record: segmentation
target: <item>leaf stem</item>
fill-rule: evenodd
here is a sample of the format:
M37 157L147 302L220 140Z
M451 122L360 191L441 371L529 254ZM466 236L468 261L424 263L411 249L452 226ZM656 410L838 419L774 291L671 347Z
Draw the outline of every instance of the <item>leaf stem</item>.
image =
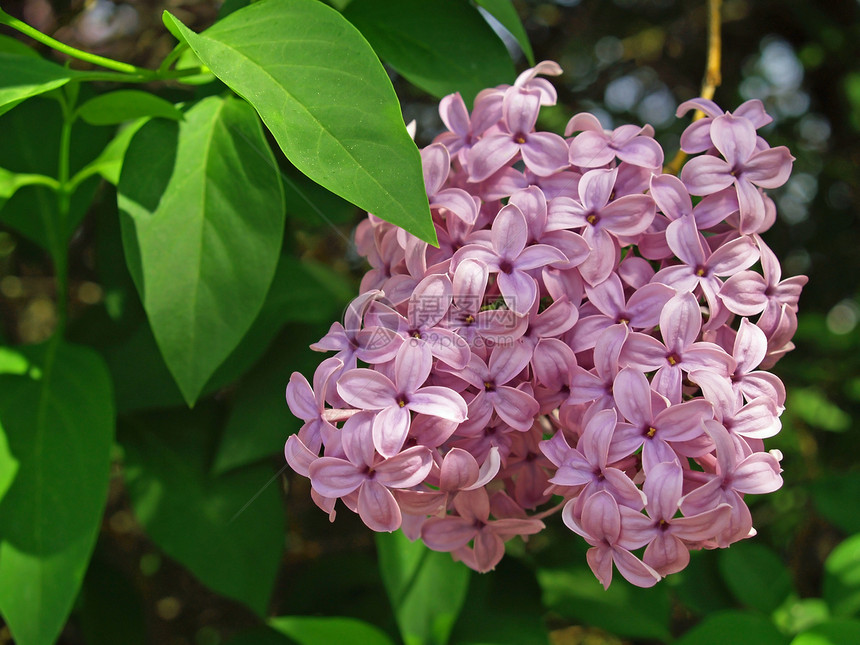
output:
M119 73L101 72L82 72L78 80L87 81L110 81L134 83L174 79L201 73L202 68L192 68L172 71L163 66L158 71L132 65L80 50L57 40L43 33L0 9L0 24L4 24L32 38L37 41L71 57L111 70Z
M29 185L42 185L47 187L54 191L59 191L59 182L55 178L40 174L20 173L13 173L12 178L15 189Z
M55 266L57 297L57 309L58 323L56 332L59 337L64 334L68 313L68 248L64 234L67 228L71 207L71 196L74 189L70 182L70 164L71 132L76 116L74 105L77 94L77 84L73 81L64 88L63 98L61 102L63 117L59 149L57 202L58 206L58 222L54 223L54 233L51 237L52 254Z
M179 43L174 48L165 58L159 66L158 70L159 74L168 73L171 65L181 56L188 47L187 43Z
M721 13L722 7L722 0L708 0L708 49L705 73L700 93L701 98L712 100L716 90L721 83L721 53L722 49L721 28L722 17ZM677 175L688 155L680 149L671 162L665 167L664 172ZM693 122L706 116L702 111L696 110L693 117Z

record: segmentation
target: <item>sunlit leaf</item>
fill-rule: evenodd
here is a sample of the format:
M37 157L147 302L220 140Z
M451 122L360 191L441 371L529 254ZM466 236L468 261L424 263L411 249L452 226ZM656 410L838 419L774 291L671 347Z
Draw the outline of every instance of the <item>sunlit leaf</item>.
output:
M17 473L19 467L19 463L12 454L9 448L8 441L2 427L0 427L0 501L11 485Z
M56 640L77 595L95 542L107 494L114 416L110 377L101 359L91 349L54 342L22 350L33 365L26 375L0 375L0 420L11 452L20 468L0 504L0 609L18 645L48 645Z
M139 129L148 121L144 117L130 123L120 130L101 152L98 157L88 164L84 171L90 174L98 174L115 186L119 183L120 176L125 154L132 139Z
M63 86L81 73L60 66L40 58L16 52L0 50L0 115L27 99Z
M794 388L789 391L786 407L791 413L797 415L810 425L817 428L834 432L844 432L850 428L852 421L850 415L848 414L827 398L825 394L816 388Z
M143 126L133 139L126 154L118 191L127 261L159 347L187 402L192 405L213 373L241 340L262 307L279 257L284 220L283 192L275 162L253 110L241 100L210 97L190 108L181 124L156 119Z
M117 90L96 96L82 104L77 111L78 115L85 121L93 125L108 125L117 124L145 117L159 117L179 121L182 117L182 113L173 104L150 93L137 90Z
M860 640L860 621L843 619L837 619L822 623L798 635L792 640L790 645L856 645Z
M825 572L823 588L823 597L830 607L833 615L837 617L851 617L860 614L860 533L848 538L838 545L830 554L825 562Z
M394 645L393 641L380 629L363 621L351 618L329 617L284 616L271 619L267 623L275 630L289 637L300 645L328 645L332 643L359 643L363 645Z
M201 34L195 34L167 12L164 21L176 36L186 40L203 63L223 82L253 105L287 157L300 171L338 195L428 241L436 242L424 186L419 154L406 130L397 98L381 64L361 34L336 11L315 0L263 0L233 13Z
M773 622L785 633L796 634L810 629L829 620L830 616L829 608L822 598L802 598L792 597L772 614Z

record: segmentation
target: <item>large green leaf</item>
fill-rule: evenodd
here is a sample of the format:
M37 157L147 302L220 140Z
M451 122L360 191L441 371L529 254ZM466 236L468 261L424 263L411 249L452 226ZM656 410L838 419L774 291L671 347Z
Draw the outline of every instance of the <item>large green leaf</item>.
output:
M263 0L235 12L201 34L195 34L167 12L164 24L188 43L206 66L222 81L253 105L287 157L300 171L338 195L430 242L436 242L421 170L420 156L405 127L398 102L386 73L362 35L336 11L315 0Z
M762 544L751 542L740 542L720 552L719 566L721 574L727 585L737 599L746 606L769 614L779 607L793 591L791 576L779 556Z
M461 0L353 0L343 13L363 34L382 58L412 83L437 97L459 91L469 105L480 90L500 84L514 82L515 70L505 46L476 8Z
M445 645L466 598L470 577L470 570L461 563L454 562L449 554L429 550L420 541L410 542L401 530L391 534L381 533L376 536L380 570L404 642L408 645Z
M59 634L80 587L94 545L107 493L114 420L110 377L100 357L87 348L53 342L24 350L33 367L24 375L0 375L0 419L12 453L21 467L0 504L0 609L19 645L52 644Z
M123 216L123 239L127 261L159 347L188 404L193 404L211 375L238 344L261 309L280 255L284 222L284 197L278 171L254 111L244 101L211 97L196 104L179 124L162 120L150 121L137 132L127 151L118 189L118 203Z
M285 529L279 487L272 479L272 469L265 464L236 470L218 477L210 475L209 467L218 420L218 411L202 407L194 411L166 412L130 420L122 429L120 438L126 451L126 482L135 514L150 536L166 553L186 566L202 582L218 592L243 602L260 614L265 612L274 583L284 543Z
M394 645L392 640L378 628L363 621L352 618L326 617L285 616L269 619L269 625L280 633L284 634L301 645L329 645L333 643L354 643L364 645Z
M4 113L26 99L52 90L62 86L80 74L73 70L68 69L39 58L8 51L0 51L0 114Z
M825 562L825 574L823 588L823 596L829 605L833 615L837 617L852 617L860 614L860 534L855 534L842 542L832 551Z
M495 18L517 41L529 64L534 65L535 61L531 45L513 2L510 0L476 0L477 4Z

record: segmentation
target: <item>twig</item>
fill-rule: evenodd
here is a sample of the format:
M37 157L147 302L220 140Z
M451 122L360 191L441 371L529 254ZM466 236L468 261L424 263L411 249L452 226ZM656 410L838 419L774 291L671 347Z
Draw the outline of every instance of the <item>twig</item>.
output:
M722 48L721 33L721 16L722 0L708 0L708 50L706 68L700 94L701 98L712 100L716 90L721 83L721 52ZM685 152L680 149L671 162L664 168L664 172L677 175L687 156ZM699 110L695 110L693 121L703 118L705 114Z

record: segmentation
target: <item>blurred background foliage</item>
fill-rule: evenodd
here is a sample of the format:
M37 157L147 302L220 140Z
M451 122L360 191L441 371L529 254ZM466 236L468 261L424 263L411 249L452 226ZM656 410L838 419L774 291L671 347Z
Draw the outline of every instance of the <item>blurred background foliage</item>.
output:
M284 253L264 308L247 337L214 375L194 411L187 410L159 355L122 257L113 186L92 180L94 201L71 241L72 340L98 348L111 369L119 418L109 499L93 560L60 643L239 645L296 642L390 642L410 608L389 605L385 589L394 583L380 575L373 537L355 516L343 511L334 526L310 501L307 481L284 469L281 448L287 435L299 428L283 402L284 387L294 369L310 375L319 357L306 347L323 334L356 290L363 266L349 242L361 212L300 176L281 158L288 204ZM714 98L727 110L750 98L760 98L775 121L761 132L772 145L788 145L797 159L789 184L774 193L780 218L765 239L783 261L784 275L807 274L794 350L775 367L789 389L783 431L768 444L784 452L785 487L751 506L760 537L719 552L694 553L690 568L649 590L633 588L619 577L605 593L585 567L585 544L556 521L527 544L514 544L496 572L472 576L463 611L431 639L440 643L449 629L454 643L707 643L860 643L860 440L856 431L860 415L860 227L860 4L854 0L724 0L722 82ZM697 95L705 64L707 7L703 0L516 0L516 7L538 60L556 59L566 72L556 81L560 106L542 113L542 127L560 132L572 113L593 111L607 127L628 122L653 124L666 151L674 151L686 121L674 121L676 104ZM144 66L155 67L174 45L160 18L165 8L199 32L236 3L202 1L4 0L4 10L74 46ZM38 342L51 334L55 321L51 267L42 250L16 232L31 215L23 198L5 205L0 241L0 333L9 344ZM50 149L23 145L28 140L57 141L45 128L53 105L37 100L0 118L0 167L26 163L40 169L56 156ZM426 145L442 128L434 99L390 71L407 120L417 120L419 145ZM111 131L94 127L77 133L82 165L102 148ZM519 70L528 66L513 36L498 29ZM357 618L370 625L316 623L301 616ZM189 90L169 87L158 93L179 102ZM439 593L430 579L419 602L427 603ZM11 643L8 629L0 626L0 643ZM260 617L289 615L266 625Z

